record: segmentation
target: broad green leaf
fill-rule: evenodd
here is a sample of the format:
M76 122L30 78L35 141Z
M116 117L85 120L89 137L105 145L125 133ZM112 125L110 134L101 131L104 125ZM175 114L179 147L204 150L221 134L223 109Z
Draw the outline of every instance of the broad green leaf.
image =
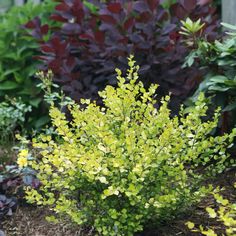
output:
M11 81L7 81L3 82L0 82L0 90L9 90L18 88L19 84L15 82Z
M40 118L36 120L35 125L36 129L39 129L40 128L46 124L50 121L50 118L47 116L44 116L40 117Z
M236 25L234 25L227 23L223 22L220 24L226 28L230 29L231 30L236 30Z
M30 105L31 105L37 108L39 104L42 100L42 98L35 98L29 101Z
M225 76L217 75L218 76L214 76L210 78L210 81L213 82L219 83L223 83L227 80L229 79Z
M210 85L209 88L209 90L213 91L217 91L224 92L229 90L231 88L216 86L218 85Z

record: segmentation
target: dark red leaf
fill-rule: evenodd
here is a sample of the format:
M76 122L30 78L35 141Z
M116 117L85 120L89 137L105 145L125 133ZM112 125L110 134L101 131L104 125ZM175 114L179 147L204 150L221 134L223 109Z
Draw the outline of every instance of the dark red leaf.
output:
M129 40L128 41L128 37L125 37L121 39L117 42L124 44L125 45L127 45Z
M51 20L54 20L60 22L67 22L67 19L63 17L60 15L56 14L52 14L50 17Z
M158 0L147 0L147 2L151 11L153 12L157 7L160 1Z
M102 21L109 24L116 24L117 22L112 16L108 15L101 15L99 16Z
M48 57L46 56L33 56L32 58L37 60L46 61L48 60Z
M147 23L152 17L152 16L150 12L144 12L140 14L137 19L137 22Z
M135 21L133 17L132 17L128 19L127 19L124 24L124 29L127 30L132 27L134 26Z
M107 7L107 9L111 12L116 14L120 13L120 12L122 9L121 4L117 2L118 3L110 3Z
M89 21L89 25L91 28L95 28L97 24L97 16L93 16Z
M84 19L85 14L83 9L80 9L76 11L74 8L72 12L73 14L76 18L76 22L81 23Z
M72 8L76 10L79 10L83 9L83 2L80 0L73 0L73 4Z
M68 50L68 42L66 41L62 41L59 47L56 52L58 56L63 57L61 58L67 57L71 54L70 53Z
M58 11L69 11L70 9L70 8L66 3L62 3L58 5L54 8Z
M188 11L189 11L193 10L196 6L197 4L197 0L180 0L181 5Z
M186 18L187 14L186 10L179 4L175 4L171 6L170 10L171 14L177 17L177 18L182 19Z
M47 45L42 45L41 48L42 51L46 53L54 53L54 49L51 47Z
M61 45L61 41L59 37L57 36L53 37L51 40L51 44L52 44L54 48L59 48Z
M76 66L76 61L75 57L70 56L67 60L66 63L67 66L71 68L74 68L75 64Z
M49 27L46 23L45 25L43 25L40 29L42 34L44 35L48 33Z
M92 35L90 34L84 33L86 34L80 34L79 37L80 39L85 40L93 40L94 39Z
M97 43L98 42L99 44L103 44L105 39L105 36L104 32L100 31L98 31L94 33L94 37Z
M35 17L34 19L26 23L25 26L26 28L33 29L39 28L41 25L41 21L39 17Z
M51 39L50 43L51 43L53 50L54 48L55 53L58 58L63 58L69 55L69 53L67 49L67 45L68 45L66 41L62 41L59 37L55 36L55 37Z
M35 28L35 24L34 21L30 20L32 21L27 22L25 25L26 28L33 29Z
M180 34L177 32L172 32L169 34L169 38L174 41L176 41L180 38Z
M62 60L56 59L54 60L51 61L51 63L50 61L48 65L51 70L55 73L60 73L61 69L62 62L60 61Z

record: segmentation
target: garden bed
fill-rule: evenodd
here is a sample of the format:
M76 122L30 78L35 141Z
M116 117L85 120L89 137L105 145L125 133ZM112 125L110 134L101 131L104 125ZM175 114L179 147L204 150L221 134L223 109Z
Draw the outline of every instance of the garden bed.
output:
M50 223L45 219L49 212L47 209L39 207L36 208L32 206L20 206L11 218L6 219L2 224L1 222L1 227L3 231L8 236L21 236L25 235L30 236L49 236L53 235L58 236L73 236L77 235L81 236L85 235L89 235L89 233L84 234L80 229L73 226L67 222L58 224Z
M49 223L45 218L49 212L47 209L40 207L36 208L32 206L21 205L14 214L11 218L5 220L4 222L0 223L0 228L5 232L7 236L53 236L51 235L58 236L85 236L93 235L91 232L82 230L77 227L66 222L62 224L57 224ZM196 233L191 233L185 224L188 220L189 221L195 222L196 225L202 225L206 227L210 226L220 233L225 229L220 223L213 220L209 218L208 214L205 210L206 206L217 207L214 200L210 195L194 208L188 215L181 216L174 221L168 222L157 229L149 230L144 231L144 233L137 234L137 236L173 236L177 235L184 236L196 236L202 234ZM232 202L236 200L236 194L235 190L233 186L236 181L235 169L231 169L219 176L214 181L214 186L219 186L225 189L222 193L224 197L228 198Z
M236 236L236 163L234 150L236 142L236 67L234 61L236 57L236 32L236 26L222 23L221 28L214 1L190 0L161 0L117 1L77 0L44 0L42 4L27 3L21 7L16 7L1 15L0 60L0 236L71 236L75 235L84 236L149 236L200 235L215 236L219 235ZM228 36L223 32L225 28L231 32ZM58 213L55 218L53 211Z

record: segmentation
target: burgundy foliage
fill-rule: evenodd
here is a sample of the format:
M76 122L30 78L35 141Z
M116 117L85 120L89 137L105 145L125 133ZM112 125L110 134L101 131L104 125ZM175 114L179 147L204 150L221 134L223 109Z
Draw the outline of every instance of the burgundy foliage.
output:
M103 89L106 84L112 84L116 83L114 72L115 67L126 69L126 57L132 53L141 67L142 81L147 85L151 83L159 83L161 95L170 91L177 102L179 98L183 99L188 96L200 81L201 75L198 69L193 67L185 69L181 68L185 57L188 53L188 49L181 43L181 37L178 33L181 25L180 21L188 17L194 20L200 18L206 23L204 30L204 34L210 39L217 38L218 22L214 9L210 4L211 1L189 0L177 0L177 3L171 5L169 10L163 8L160 0L141 0L137 1L125 0L111 0L104 3L94 0L87 1L97 6L97 11L92 11L85 6L81 0L61 0L56 7L54 12L51 16L51 20L61 22L61 26L56 29L48 29L48 25L41 25L39 19L37 18L29 22L26 26L34 37L37 38L40 44L41 54L38 58L43 61L43 70L51 69L55 76L54 81L62 85L63 90L76 100L84 97L96 99L98 90ZM43 41L43 37L49 30L53 31L48 41Z

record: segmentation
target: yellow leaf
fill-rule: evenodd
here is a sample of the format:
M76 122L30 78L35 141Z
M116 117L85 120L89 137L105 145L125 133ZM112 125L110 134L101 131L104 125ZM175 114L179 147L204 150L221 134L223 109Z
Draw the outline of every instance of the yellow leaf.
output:
M196 225L192 222L188 221L187 223L186 221L186 224L189 229L193 229L195 226Z
M215 210L209 207L207 207L206 210L211 218L216 218L217 214L216 214Z

